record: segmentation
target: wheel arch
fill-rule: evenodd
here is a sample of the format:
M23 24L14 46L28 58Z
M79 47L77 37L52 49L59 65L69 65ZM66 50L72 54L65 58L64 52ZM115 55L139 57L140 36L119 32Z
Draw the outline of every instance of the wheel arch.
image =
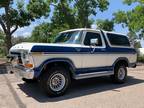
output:
M113 63L113 67L115 67L117 65L122 64L126 66L127 67L129 67L129 60L125 57L121 57L119 58Z
M37 78L41 76L45 71L47 69L52 67L53 66L62 66L68 69L70 73L70 75L73 79L75 70L76 69L74 64L73 64L72 60L71 60L67 58L53 58L45 60L38 68L34 69L37 70L35 74L35 78L36 76Z

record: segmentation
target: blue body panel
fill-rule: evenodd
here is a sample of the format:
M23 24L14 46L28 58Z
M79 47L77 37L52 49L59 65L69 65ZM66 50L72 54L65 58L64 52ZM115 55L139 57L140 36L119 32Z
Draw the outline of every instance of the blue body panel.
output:
M85 54L92 53L90 52L94 49L90 47L89 48L79 47L66 47L52 46L48 46L36 45L32 47L31 52L42 52L46 54L60 54L58 53L63 54ZM95 52L94 50L93 54L98 54L96 53L104 54L102 53L107 54L112 54L116 53L117 54L122 54L120 53L125 54L135 54L136 52L136 50L132 48L116 48L108 47L106 48L95 48Z

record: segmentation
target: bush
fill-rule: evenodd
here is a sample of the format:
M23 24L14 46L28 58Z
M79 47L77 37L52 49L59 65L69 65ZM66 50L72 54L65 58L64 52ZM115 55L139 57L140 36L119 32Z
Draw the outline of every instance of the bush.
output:
M138 60L137 58L138 62L143 62L144 64L144 55L142 56L138 56Z
M2 58L6 56L6 53L4 48L0 48L0 58Z

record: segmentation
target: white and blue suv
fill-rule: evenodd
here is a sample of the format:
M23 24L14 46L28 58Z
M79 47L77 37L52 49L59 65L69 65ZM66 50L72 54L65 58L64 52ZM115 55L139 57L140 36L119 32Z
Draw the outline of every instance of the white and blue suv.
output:
M114 82L119 83L124 83L126 79L127 75L127 67L135 67L136 65L137 54L136 51L130 44L128 37L122 34L117 33L98 30L89 29L83 28L85 29L75 29L64 31L59 33L54 42L55 43L23 43L17 44L11 48L9 52L11 60L12 67L12 71L18 74L26 82L30 82L34 80L38 80L38 81L45 91L51 96L58 96L64 94L68 88L73 78L77 80L82 79L103 76L111 76Z

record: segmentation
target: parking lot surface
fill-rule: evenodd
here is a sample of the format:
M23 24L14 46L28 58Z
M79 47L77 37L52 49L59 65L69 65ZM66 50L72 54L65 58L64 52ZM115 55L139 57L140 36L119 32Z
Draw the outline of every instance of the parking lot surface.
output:
M74 81L69 90L64 96L52 98L48 97L46 94L41 91L37 83L29 84L27 84L22 81L13 74L3 74L5 73L0 74L0 108L144 108L144 66L138 66L137 68L133 69L128 69L128 78L126 83L124 84L113 84L109 77L101 77L97 78Z

